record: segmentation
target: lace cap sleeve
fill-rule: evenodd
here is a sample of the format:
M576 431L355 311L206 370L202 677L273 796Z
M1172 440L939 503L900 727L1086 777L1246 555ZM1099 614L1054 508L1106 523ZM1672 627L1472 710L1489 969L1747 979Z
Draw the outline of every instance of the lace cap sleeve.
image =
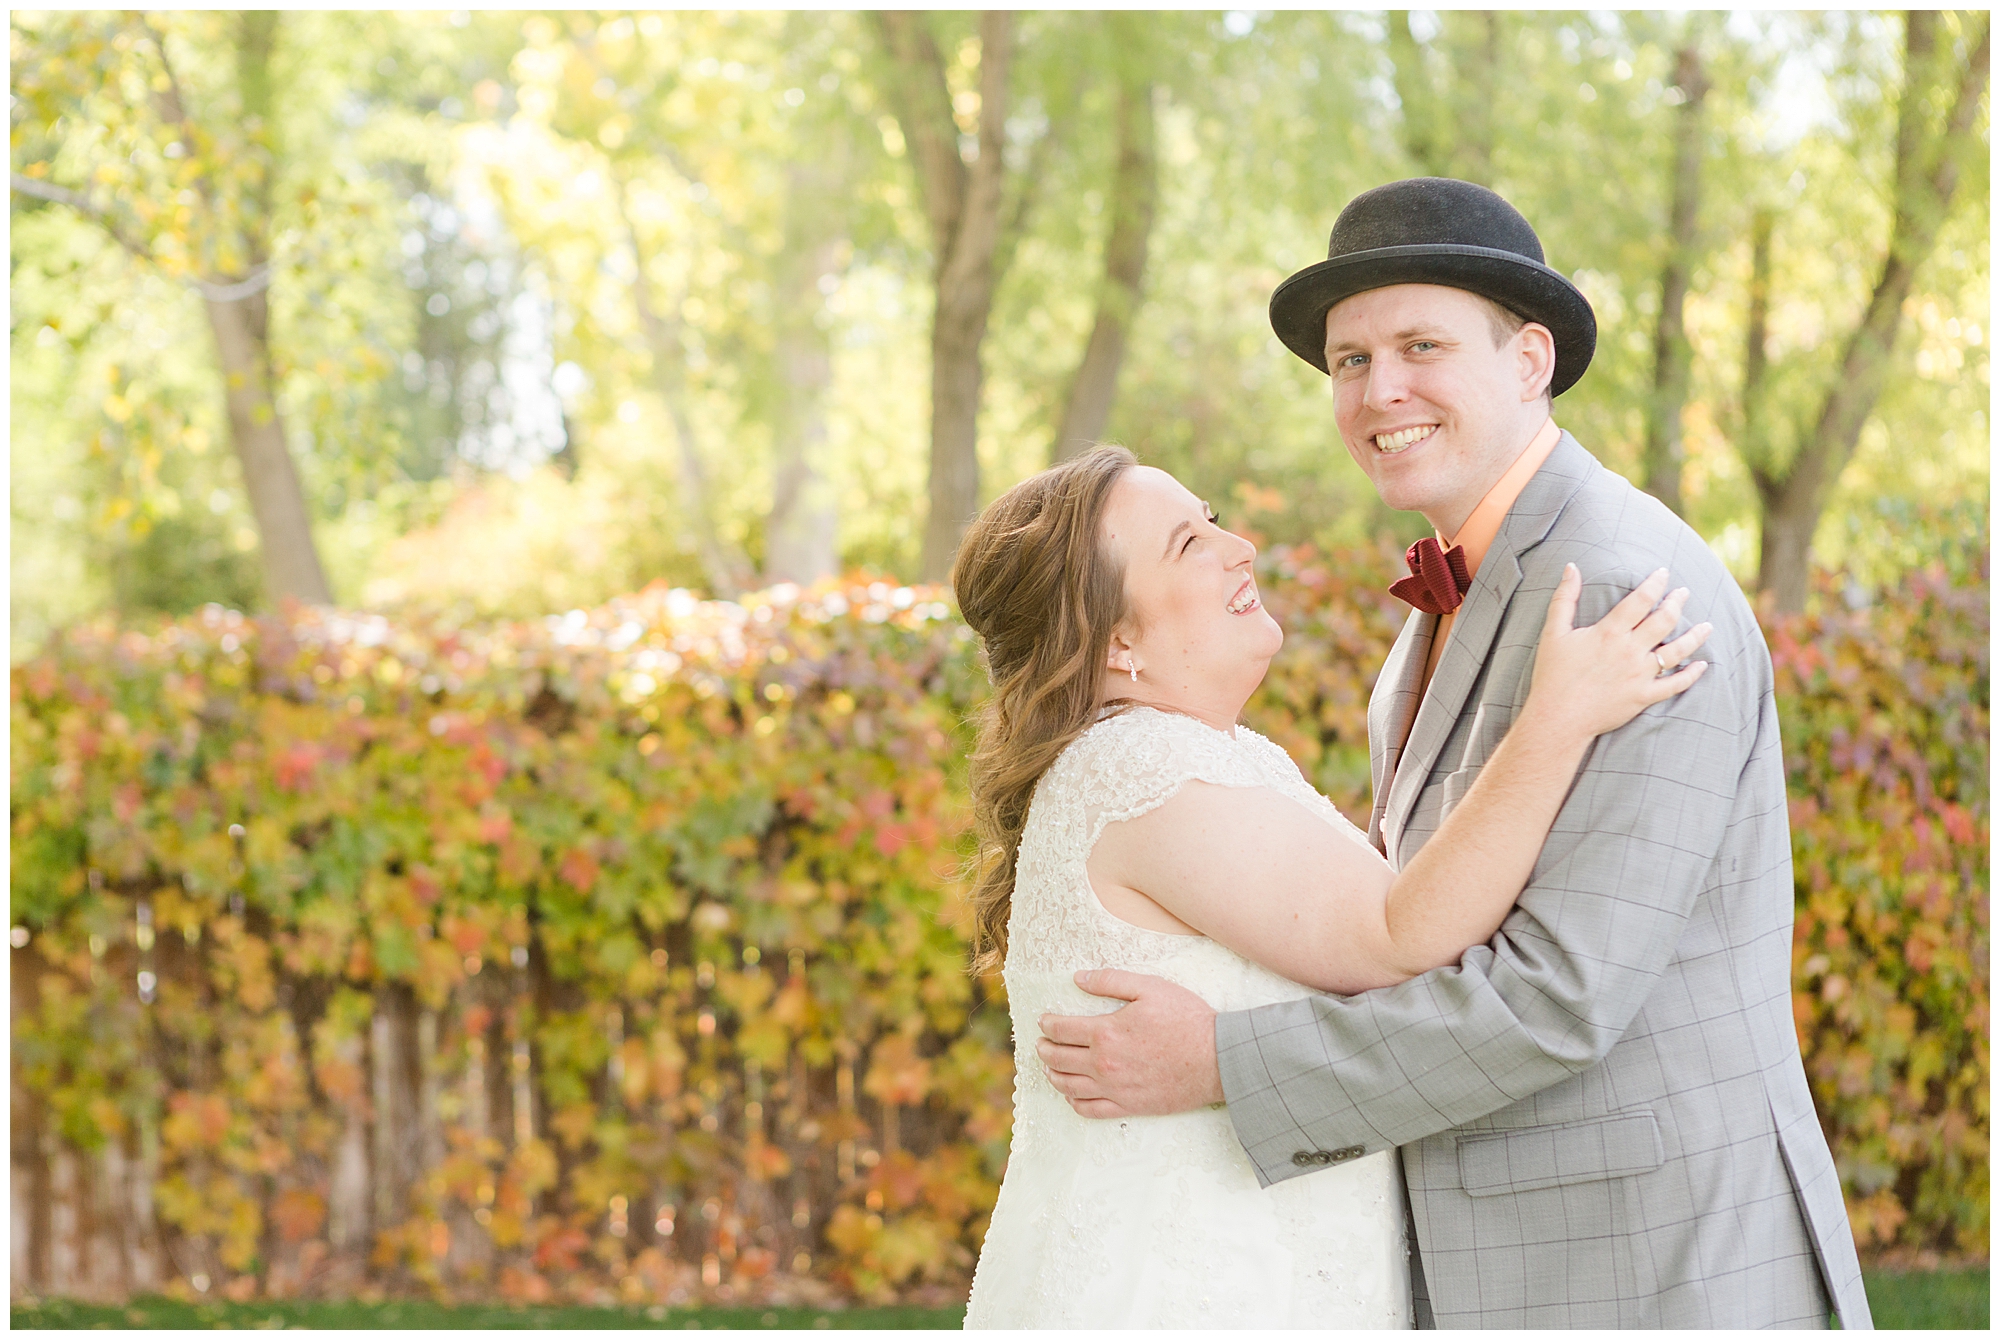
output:
M1327 820L1352 839L1372 848L1364 829L1353 822L1304 777L1296 761L1278 745L1247 727L1240 727L1238 733L1246 754L1259 759L1274 789L1290 796L1312 812Z
M1167 802L1187 781L1198 780L1224 786L1252 787L1267 785L1267 780L1234 739L1188 716L1136 707L1098 723L1065 752L1048 776L1049 799L1060 806L1075 806L1085 817L1088 843L1093 844L1107 823L1136 818Z

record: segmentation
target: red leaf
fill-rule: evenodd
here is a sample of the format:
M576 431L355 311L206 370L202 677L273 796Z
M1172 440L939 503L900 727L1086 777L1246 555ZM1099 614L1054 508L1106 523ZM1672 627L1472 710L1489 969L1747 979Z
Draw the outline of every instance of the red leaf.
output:
M874 837L874 844L877 851L885 857L892 857L909 843L908 825L891 823L881 825L877 830Z
M276 782L281 789L297 792L305 791L323 756L318 746L310 742L294 743L275 763Z
M592 891L599 875L599 864L595 856L583 848L572 848L562 857L559 867L559 874L564 881L579 892L587 895Z

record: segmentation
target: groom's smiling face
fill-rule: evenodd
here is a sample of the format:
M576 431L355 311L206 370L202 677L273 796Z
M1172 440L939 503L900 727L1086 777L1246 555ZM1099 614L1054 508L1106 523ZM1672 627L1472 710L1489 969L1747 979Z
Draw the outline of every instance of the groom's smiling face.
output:
M1530 322L1509 334L1497 323L1495 306L1464 290L1428 284L1403 284L1358 293L1337 304L1328 313L1326 350L1339 430L1350 453L1391 508L1421 512L1443 535L1450 537L1548 418L1546 391L1554 366L1554 345L1546 327Z

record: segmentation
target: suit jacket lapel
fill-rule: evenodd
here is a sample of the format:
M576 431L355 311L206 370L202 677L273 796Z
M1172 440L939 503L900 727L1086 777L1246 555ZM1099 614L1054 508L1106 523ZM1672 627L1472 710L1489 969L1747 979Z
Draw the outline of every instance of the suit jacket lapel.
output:
M1522 574L1514 554L1505 544L1505 529L1485 556L1472 589L1468 591L1429 686L1424 695L1391 786L1383 821L1383 851L1398 866L1398 843L1422 789L1459 716L1484 663L1503 614Z
M1486 554L1458 615L1399 759L1394 759L1386 799L1372 833L1393 865L1400 866L1398 844L1427 779L1464 709L1522 575L1519 557L1542 541L1589 471L1603 468L1565 431L1540 470L1523 489Z
M1421 677L1438 621L1436 616L1413 610L1393 645L1369 699L1368 732L1371 748L1372 805L1368 836L1378 849L1382 849L1382 821L1392 783L1417 709L1421 687Z

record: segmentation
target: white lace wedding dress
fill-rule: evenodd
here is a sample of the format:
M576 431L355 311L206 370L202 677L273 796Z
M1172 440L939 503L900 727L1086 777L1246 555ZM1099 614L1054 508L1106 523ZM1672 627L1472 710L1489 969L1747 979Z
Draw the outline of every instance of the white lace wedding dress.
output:
M1262 786L1311 810L1359 842L1367 838L1309 786L1284 751L1240 725L1233 738L1187 717L1141 708L1102 720L1065 751L1038 785L1019 851L1004 973L1015 1037L1016 1079L1013 1136L1008 1166L979 1260L965 1321L966 1328L1405 1328L1411 1321L1400 1168L1389 1150L1261 1188L1223 1106L1170 1116L1091 1120L1077 1116L1048 1081L1035 1051L1040 1014L1104 1014L1118 1003L1084 994L1071 981L1078 968L1116 967L1175 980L1221 1011L1249 1008L1311 993L1205 937L1149 931L1116 918L1097 900L1086 874L1087 856L1107 825L1154 810L1190 779L1228 786Z

